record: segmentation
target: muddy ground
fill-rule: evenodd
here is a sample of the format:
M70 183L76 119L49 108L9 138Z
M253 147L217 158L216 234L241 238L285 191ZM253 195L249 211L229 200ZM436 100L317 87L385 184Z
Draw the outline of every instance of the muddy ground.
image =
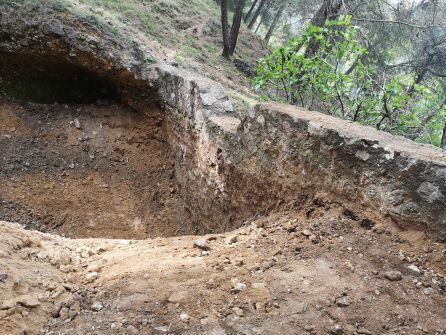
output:
M144 238L158 236L169 236L194 233L195 229L183 200L178 194L175 181L174 166L166 139L161 110L154 105L148 107L141 113L118 104L103 102L93 105L12 103L4 99L0 101L0 186L0 220L19 222L25 227L72 237Z

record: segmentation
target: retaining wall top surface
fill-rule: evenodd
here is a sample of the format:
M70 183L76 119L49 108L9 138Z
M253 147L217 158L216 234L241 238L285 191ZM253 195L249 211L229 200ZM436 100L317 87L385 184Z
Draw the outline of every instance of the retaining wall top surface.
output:
M446 151L428 144L417 143L401 136L393 135L386 132L377 130L369 126L365 126L349 121L344 120L318 112L284 104L270 103L265 103L258 106L262 111L267 111L271 113L286 114L297 120L299 119L311 122L312 126L334 131L346 139L357 140L364 140L368 142L401 154L422 160L429 161L442 166L446 166Z

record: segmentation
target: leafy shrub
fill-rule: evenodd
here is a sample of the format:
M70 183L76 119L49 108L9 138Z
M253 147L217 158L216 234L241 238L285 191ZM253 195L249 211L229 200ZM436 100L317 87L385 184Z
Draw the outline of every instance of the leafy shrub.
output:
M376 68L369 58L367 51L357 39L358 29L352 25L349 16L343 16L336 20L327 20L322 28L310 24L300 37L291 39L287 45L279 48L266 57L260 60L257 67L257 75L253 82L254 88L265 93L274 100L283 101L312 109L316 109L331 115L355 121L394 133L403 135L412 139L439 145L446 116L446 93L445 84L433 79L417 82L417 73L399 73L389 76L377 73Z

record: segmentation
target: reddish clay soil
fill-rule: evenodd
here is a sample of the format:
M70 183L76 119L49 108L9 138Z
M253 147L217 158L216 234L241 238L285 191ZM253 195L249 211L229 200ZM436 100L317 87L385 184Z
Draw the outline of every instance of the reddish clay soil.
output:
M0 220L18 222L27 227L71 237L145 238L149 236L169 236L195 233L188 211L182 199L178 194L175 182L174 168L166 138L161 110L151 105L143 114L117 104L99 106L95 105L47 105L27 103L17 104L2 100L0 104L0 186Z

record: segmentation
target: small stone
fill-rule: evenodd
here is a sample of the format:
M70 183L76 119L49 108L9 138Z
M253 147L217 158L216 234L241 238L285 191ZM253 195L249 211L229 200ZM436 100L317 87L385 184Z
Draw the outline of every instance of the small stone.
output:
M428 287L424 289L423 288L423 293L427 295L430 295L434 293L435 292L433 288L432 287Z
M336 302L337 306L342 307L346 307L350 305L351 303L350 298L346 296L339 298Z
M63 320L67 319L68 317L69 319L69 309L67 307L63 307L60 312L60 318Z
M15 299L8 299L10 300L5 300L0 306L0 310L4 310L11 309L15 307L17 303Z
M51 314L53 318L57 318L60 317L60 312L63 307L64 307L64 303L63 301L60 301L56 302L51 313Z
M194 247L198 248L202 250L209 250L210 248L206 240L202 239L199 239L194 241Z
M134 326L132 325L128 325L126 329L129 334L135 334L133 335L139 334L139 333L138 329Z
M80 302L79 301L75 301L73 305L70 308L71 312L72 311L80 312L81 308Z
M80 121L76 118L74 120L74 126L78 129L82 128L81 127Z
M95 302L91 307L92 310L95 311L99 311L103 309L104 305L100 302Z
M76 311L70 310L68 314L68 315L70 319L74 319L78 314L78 312Z
M306 229L302 231L302 234L307 237L311 237L309 236L313 235L310 230Z
M117 323L115 322L112 322L110 326L110 328L114 330L115 329L121 328L119 327L121 326Z
M330 330L330 334L337 335L341 335L345 334L345 331L343 326L338 324L336 325L334 325Z
M244 312L243 309L242 309L238 307L234 307L233 310L233 311L237 316L242 317L244 316Z
M294 232L295 232L297 227L298 226L296 222L290 221L292 222L288 222L285 227L286 231L291 232L289 233Z
M185 313L181 313L180 315L180 319L181 321L186 323L190 321L190 317L189 315Z
M9 275L2 273L4 274L0 274L0 283L4 283L6 280L8 276Z
M85 277L86 281L90 283L99 278L99 273L95 271L93 272L89 272Z
M319 243L320 242L318 237L316 236L318 235L314 235L314 234L308 237L311 242L315 244Z
M228 241L228 244L233 244L238 242L238 237L239 236L235 235L231 237L230 237Z
M24 295L17 298L17 303L18 303L25 307L32 308L36 307L40 305L39 299L36 297L28 295Z
M417 275L421 273L421 271L416 265L412 264L407 267L409 271L410 270L413 274Z
M155 327L155 330L157 330L161 332L166 333L169 331L169 327L167 326L158 326L160 327Z
M358 328L356 332L359 334L368 335L372 335L372 332L367 329L363 328Z
M384 272L384 276L388 279L392 281L398 281L402 279L402 273L399 271L392 270L390 271Z
M304 328L305 331L309 332L313 332L315 329L315 327L311 325L305 325Z
M93 263L89 265L88 264L87 270L91 272L98 272L96 273L100 272L101 269L101 265L97 263Z
M246 287L247 287L245 283L239 282L237 283L236 283L231 291L231 292L236 293L238 293L246 289Z

